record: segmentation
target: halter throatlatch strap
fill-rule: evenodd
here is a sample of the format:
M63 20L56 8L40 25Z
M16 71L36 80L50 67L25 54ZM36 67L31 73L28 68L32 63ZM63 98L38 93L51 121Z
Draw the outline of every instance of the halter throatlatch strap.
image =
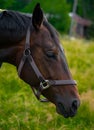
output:
M21 73L21 72L25 62L28 61L30 65L34 71L40 83L37 88L33 87L32 88L33 91L37 99L41 101L42 102L46 102L49 100L45 99L41 99L41 97L40 97L43 91L44 90L45 90L52 86L56 87L61 86L71 85L75 85L77 84L75 80L49 80L44 78L40 71L35 63L33 58L31 54L30 47L30 26L29 26L27 31L26 38L25 50L24 50L22 58L20 63L18 67L18 74L20 77Z

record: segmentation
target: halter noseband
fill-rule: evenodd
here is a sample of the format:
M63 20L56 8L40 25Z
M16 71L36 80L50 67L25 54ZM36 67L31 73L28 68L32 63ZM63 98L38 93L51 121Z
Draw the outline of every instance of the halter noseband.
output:
M18 74L20 77L22 69L26 61L27 60L30 64L36 75L40 82L39 87L37 89L33 87L32 88L33 91L37 99L43 102L47 102L49 100L45 99L41 99L40 97L43 90L45 90L51 86L57 86L64 85L62 86L67 85L75 85L77 84L75 80L48 80L48 79L46 80L41 73L38 68L34 61L34 60L31 54L30 47L30 26L29 26L27 31L26 38L25 50L24 50L22 58L18 67Z

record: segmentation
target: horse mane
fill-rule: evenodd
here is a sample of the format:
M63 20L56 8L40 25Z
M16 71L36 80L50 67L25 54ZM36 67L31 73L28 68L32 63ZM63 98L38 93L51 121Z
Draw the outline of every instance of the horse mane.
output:
M31 29L33 28L31 23L30 23L32 19L32 15L18 12L17 11L5 10L6 11L2 11L0 14L0 45L3 44L5 44L10 45L14 43L14 44L22 40L22 37L23 39L26 35L27 29L30 24L31 24ZM44 26L48 29L51 35L56 42L57 39L57 32L54 27L50 24L49 23L44 16L44 20L43 22Z
M7 44L10 44L14 42L15 40L15 44L16 43L22 39L26 34L27 29L29 24L30 24L31 17L15 11L6 10L0 13L0 43L2 43L2 44L7 42Z

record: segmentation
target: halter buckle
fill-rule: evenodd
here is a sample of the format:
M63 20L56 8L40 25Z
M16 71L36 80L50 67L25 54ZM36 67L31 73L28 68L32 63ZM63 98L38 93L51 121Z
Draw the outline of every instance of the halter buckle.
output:
M28 48L24 50L24 56L29 56L31 53L30 49Z
M42 90L44 90L50 87L49 80L45 80L44 82L40 82L40 86Z

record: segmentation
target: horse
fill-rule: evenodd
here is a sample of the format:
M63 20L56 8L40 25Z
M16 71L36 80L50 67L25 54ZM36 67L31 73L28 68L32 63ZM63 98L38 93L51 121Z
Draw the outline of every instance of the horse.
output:
M49 23L44 14L41 8L39 2L34 8L32 15L33 16L29 16L20 12L9 10L4 10L4 11L0 13L0 65L1 67L3 62L9 63L15 66L16 66L18 72L19 78L20 78L25 82L30 85L37 99L42 102L46 102L49 101L55 105L57 113L65 117L66 118L75 116L80 105L80 98L78 90L76 81L72 79L72 76L67 63L64 50L61 46L59 38L59 34L53 26ZM44 98L41 98L41 94Z

